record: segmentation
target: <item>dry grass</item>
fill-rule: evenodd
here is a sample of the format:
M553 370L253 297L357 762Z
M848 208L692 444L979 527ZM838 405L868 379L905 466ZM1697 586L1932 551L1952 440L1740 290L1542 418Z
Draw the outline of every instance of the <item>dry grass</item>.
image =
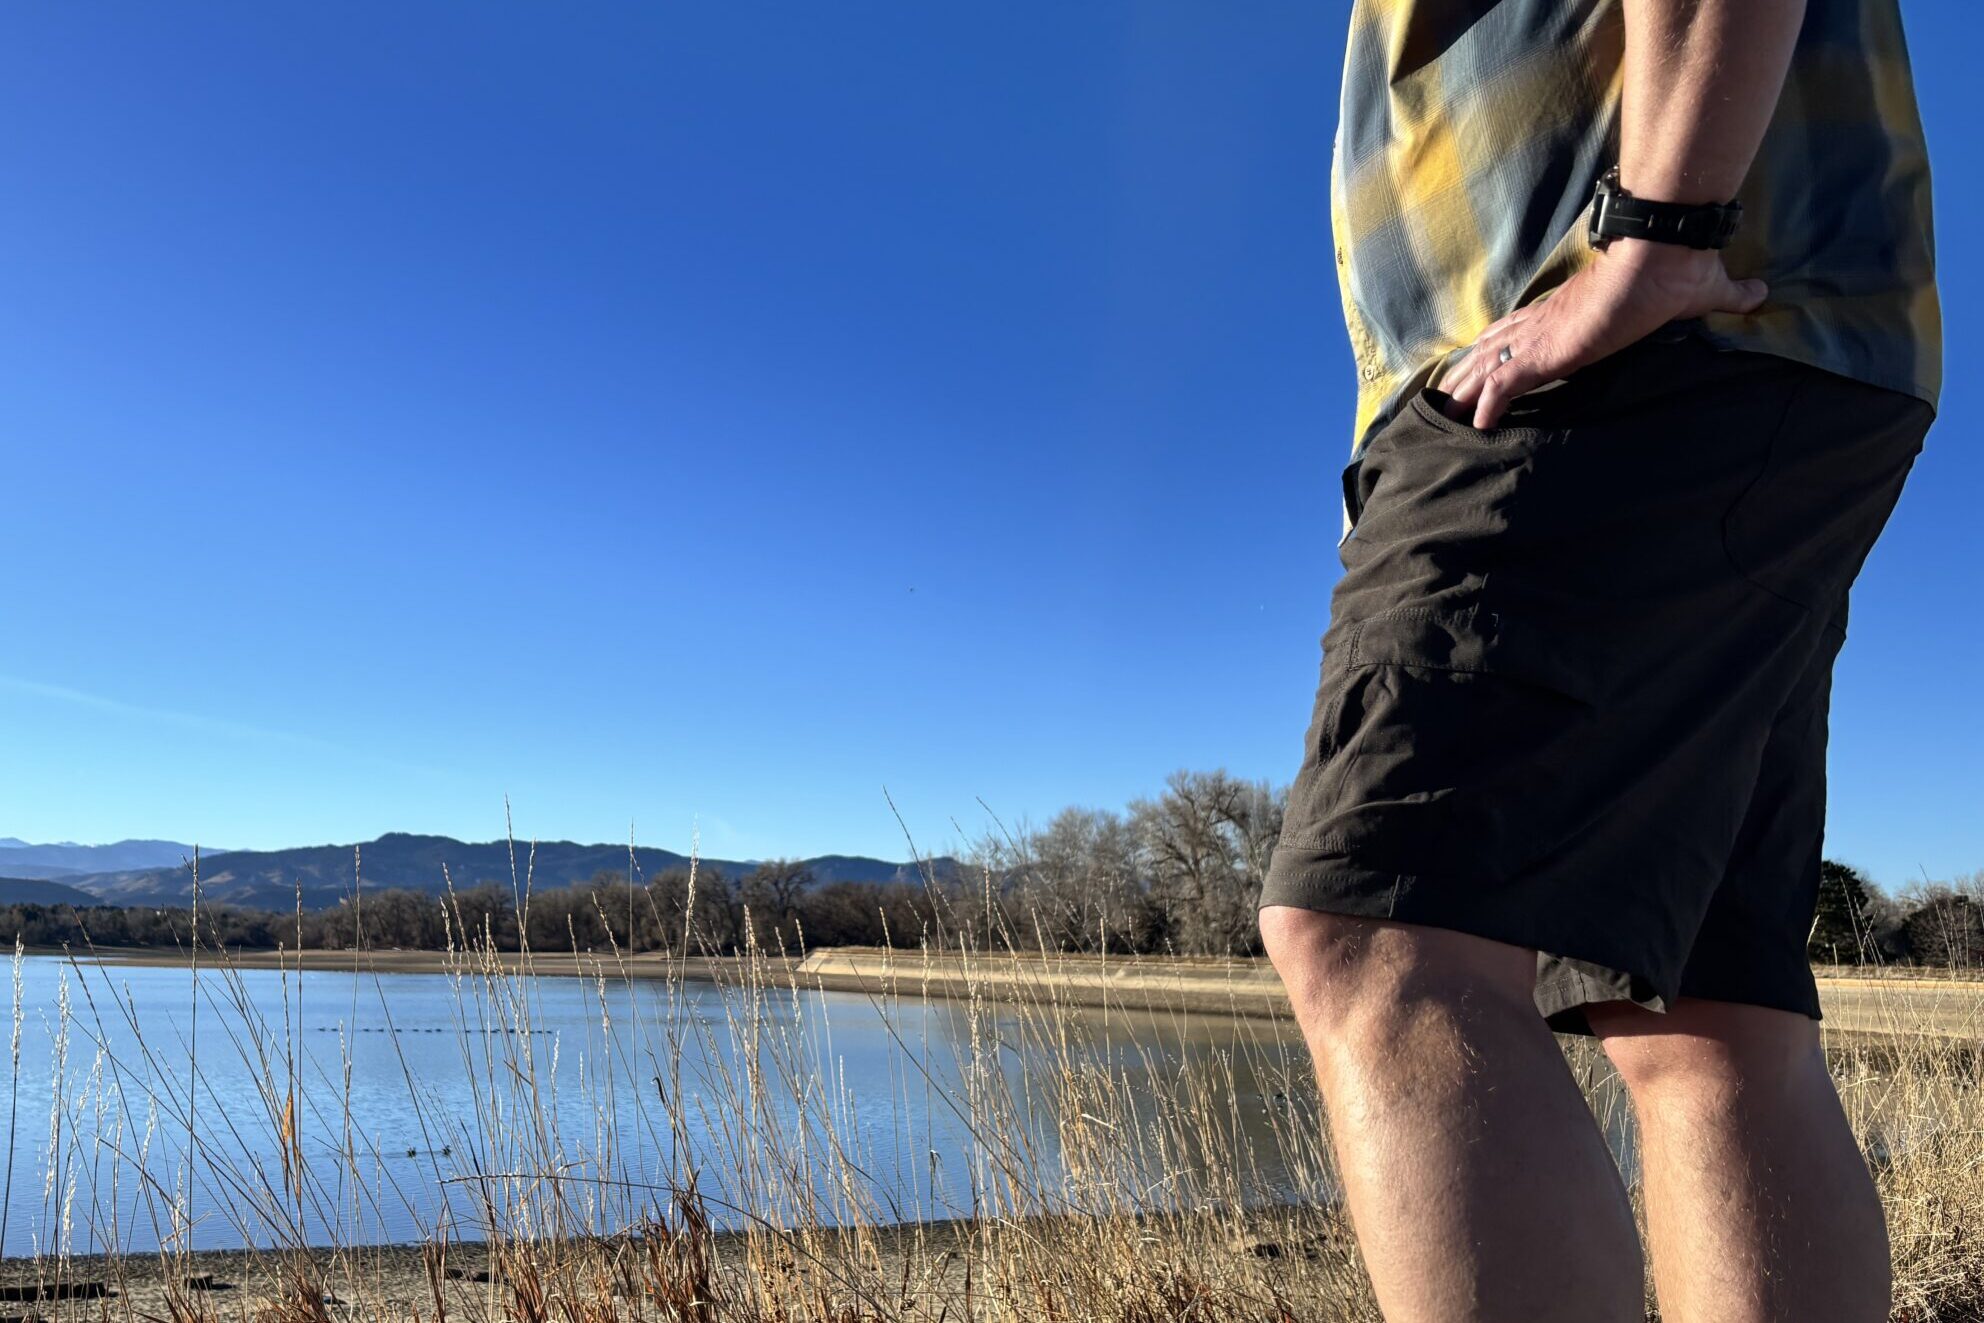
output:
M73 963L47 1030L59 1068L38 1172L53 1242L0 1268L0 1317L324 1322L360 1318L588 1323L649 1319L697 1323L965 1323L970 1320L1376 1320L1353 1245L1326 1198L1335 1185L1310 1082L1282 1024L1230 1020L1217 1050L1176 1065L1153 1040L1144 1069L1126 1075L1098 1045L1099 1017L1062 1006L1046 953L1036 988L963 998L955 1047L915 1035L904 1016L924 971L974 956L947 933L899 959L896 996L874 999L893 1040L890 1081L847 1080L807 1020L790 953L755 950L733 963L680 952L677 972L729 980L720 1018L677 1013L693 994L683 977L643 978L652 995L616 996L631 971L592 980L597 1027L574 1045L533 1032L540 1012L529 962L496 958L474 934L458 934L447 960L455 1018L444 1068L467 1072L474 1115L421 1116L423 1130L476 1136L445 1159L429 1153L419 1180L463 1193L468 1211L435 1217L412 1248L325 1243L320 1228L359 1225L368 1206L415 1205L420 1192L379 1176L378 1142L355 1122L353 1067L313 1076L299 1037L305 981L292 965L283 975L279 1022L219 952L203 953L188 1043L129 1042L140 1017L104 969ZM1922 1323L1984 1318L1984 1103L1977 1041L1918 1038L1897 1022L1894 1035L1831 1043L1839 1085L1888 1204L1898 1282L1896 1318ZM949 1218L917 1193L923 1153L873 1142L858 1120L883 1088L899 1130L942 1108L969 1134L969 1170L949 1173L969 1215ZM251 1250L229 1255L194 1253L191 1189L225 1191L221 1214ZM1600 1056L1575 1043L1568 1048L1602 1122L1630 1148L1630 1122ZM543 1093L561 1078L547 1054L583 1051L581 1129ZM1244 1128L1231 1113L1239 1074L1286 1104ZM66 1252L84 1227L113 1244L155 1240L160 1250L84 1259ZM259 1106L217 1110L211 1078L246 1071ZM77 1176L105 1169L140 1169L142 1188L106 1197ZM1259 1206L1264 1169L1311 1198L1301 1206ZM408 1106L427 1107L417 1079L441 1061L400 1063ZM340 1134L333 1153L302 1143L305 1122ZM204 1290L203 1272L242 1289ZM117 1220L137 1208L144 1237Z

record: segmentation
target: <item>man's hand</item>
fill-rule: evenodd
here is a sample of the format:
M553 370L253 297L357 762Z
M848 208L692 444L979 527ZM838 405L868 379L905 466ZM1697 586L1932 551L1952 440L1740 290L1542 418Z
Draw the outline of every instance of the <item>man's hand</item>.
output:
M1749 313L1767 297L1765 283L1757 279L1731 280L1718 252L1632 239L1613 239L1594 262L1546 298L1496 321L1478 338L1459 368L1439 389L1472 413L1473 427L1494 427L1514 398L1625 348L1669 322L1715 312Z
M1619 184L1635 196L1672 203L1721 202L1736 196L1776 106L1806 9L1806 0L1623 0L1625 39ZM1614 238L1593 263L1546 298L1489 326L1441 389L1471 411L1475 427L1493 427L1514 398L1632 344L1670 321L1716 312L1751 313L1767 296L1763 281L1730 279L1718 252Z

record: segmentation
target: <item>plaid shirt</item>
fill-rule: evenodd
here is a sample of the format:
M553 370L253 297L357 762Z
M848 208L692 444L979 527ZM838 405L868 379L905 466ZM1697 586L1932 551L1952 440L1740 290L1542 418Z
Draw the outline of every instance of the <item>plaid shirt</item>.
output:
M1438 382L1449 360L1494 320L1557 286L1593 257L1584 235L1594 184L1617 155L1624 38L1619 0L1354 0L1331 189L1338 271L1359 379L1355 445L1358 449L1418 388ZM1724 256L1732 276L1762 276L1770 286L1769 301L1754 314L1712 314L1701 328L1718 347L1769 352L1935 403L1941 376L1941 328L1934 278L1929 169L1896 0L1810 0L1783 96L1740 194L1744 222Z

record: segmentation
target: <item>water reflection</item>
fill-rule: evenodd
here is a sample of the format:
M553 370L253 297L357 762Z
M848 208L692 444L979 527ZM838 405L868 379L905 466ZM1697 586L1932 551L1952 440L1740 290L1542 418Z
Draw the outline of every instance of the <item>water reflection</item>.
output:
M5 1210L5 1253L411 1240L444 1228L452 1237L624 1228L693 1183L719 1223L916 1219L1038 1211L1327 1197L1299 1046L1267 1022L1129 1011L1072 1010L1051 1021L1005 1007L676 983L208 969L196 977L185 968L98 966L33 956L24 961L24 1032L17 1105L11 1140L15 1177Z

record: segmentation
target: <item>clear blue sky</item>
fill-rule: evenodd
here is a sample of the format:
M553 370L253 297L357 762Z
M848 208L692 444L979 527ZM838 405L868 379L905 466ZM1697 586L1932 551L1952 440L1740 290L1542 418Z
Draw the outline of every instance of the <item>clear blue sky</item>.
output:
M0 835L93 841L148 834L245 847L356 840L393 828L497 837L508 794L522 835L644 842L729 856L904 851L884 786L926 847L1003 818L1041 820L1065 804L1120 806L1183 766L1287 780L1299 755L1331 584L1352 385L1327 236L1326 183L1346 4L1148 0L979 5L692 0L554 6L455 4L13 6L0 23L0 434L5 440ZM1980 213L1971 5L1913 0L1907 14L1938 177L1952 385L1899 514L1865 574L1838 683L1830 850L1890 882L1984 868L1979 504L1984 416L1971 371L1984 261L1956 218Z

